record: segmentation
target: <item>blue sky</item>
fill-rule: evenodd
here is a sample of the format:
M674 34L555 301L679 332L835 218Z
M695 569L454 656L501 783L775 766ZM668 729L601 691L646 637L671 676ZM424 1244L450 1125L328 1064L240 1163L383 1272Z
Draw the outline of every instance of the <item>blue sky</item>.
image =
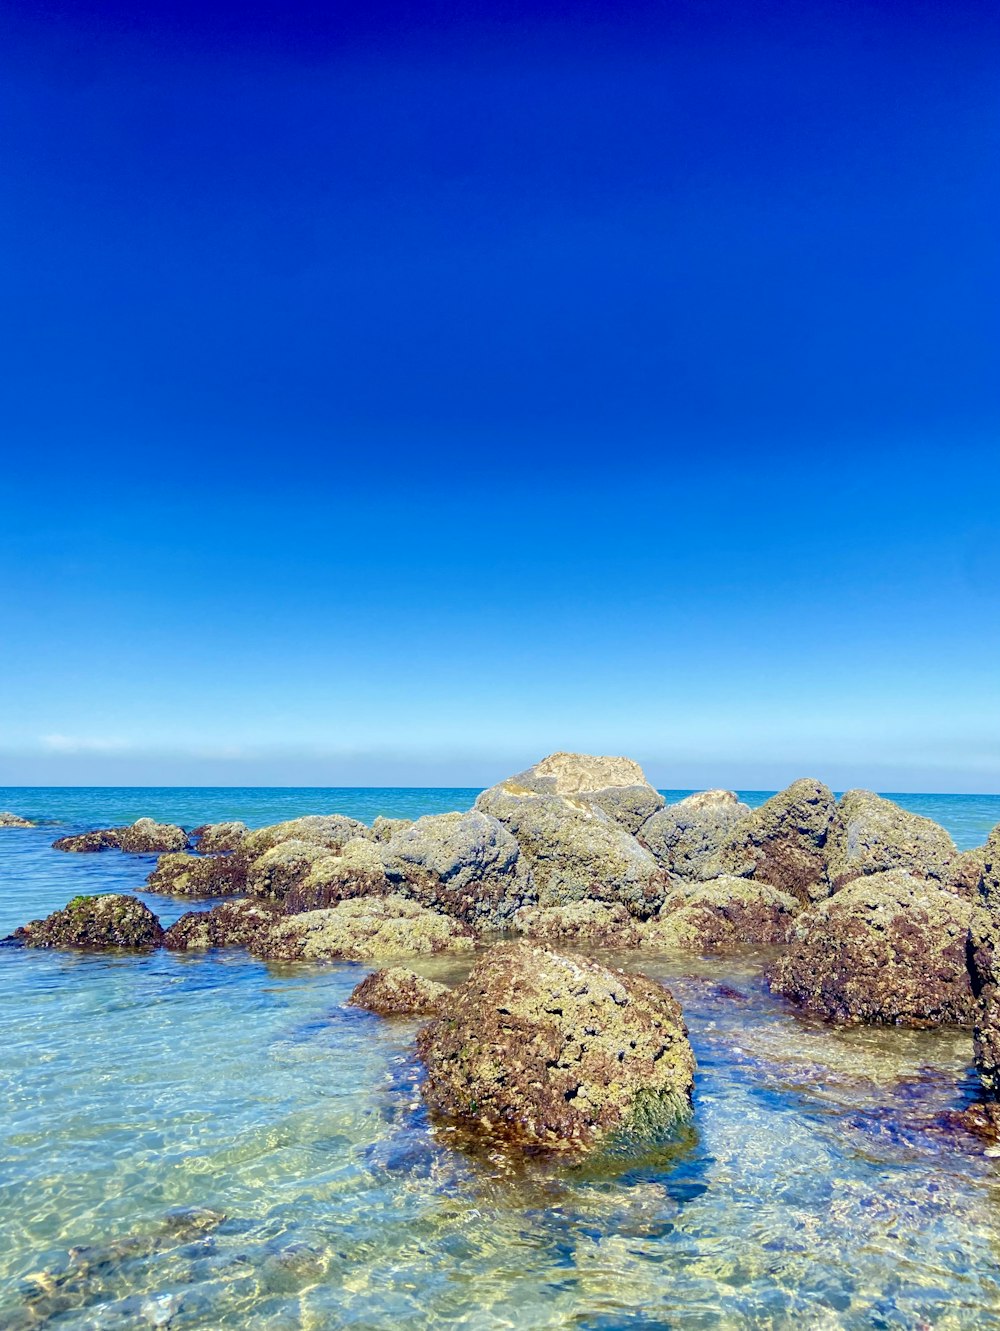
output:
M14 3L5 6L0 56L3 114L0 541L0 783L481 784L559 747L633 754L659 785L771 787L808 772L841 787L1000 791L1000 605L997 178L999 17L987 4L608 4L303 6Z

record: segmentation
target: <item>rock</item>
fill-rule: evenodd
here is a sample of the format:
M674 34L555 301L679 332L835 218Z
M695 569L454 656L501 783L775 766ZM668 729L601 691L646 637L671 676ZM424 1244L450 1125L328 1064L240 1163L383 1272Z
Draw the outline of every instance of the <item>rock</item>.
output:
M726 790L710 790L694 794L653 814L639 829L638 838L653 854L662 867L680 878L692 881L703 881L710 869L711 863L726 843L736 825L751 812L749 806L741 803L734 792Z
M310 815L252 831L243 840L240 848L250 861L260 856L279 843L293 840L323 847L338 852L351 838L371 836L369 830L359 821L340 815L328 815Z
M498 819L476 809L466 813L454 813L422 817L392 838L381 851L386 876L397 891L435 909L454 916L477 928L497 930L505 927L516 910L537 900L533 879L514 836Z
M406 898L394 894L388 897L362 898L344 901L327 909L310 911L281 918L261 941L250 946L255 954L274 960L367 960L386 956L472 950L475 942L471 930L453 918L440 915Z
M451 993L446 1012L418 1033L417 1048L427 1070L422 1095L432 1111L520 1144L562 1150L587 1150L627 1135L641 1139L658 1134L689 1113L695 1062L679 1007L668 991L646 977L613 971L592 961L523 942L495 946L474 968L466 982Z
M615 903L609 905L594 901L583 901L560 907L526 907L517 911L511 922L513 930L535 940L570 947L584 947L589 946L616 949L628 949L638 946L641 936L640 926L622 905Z
M390 818L379 815L373 821L370 829L371 837L377 843L387 843L395 836L413 825L414 820L405 818Z
M642 947L667 950L720 951L747 945L772 945L788 941L800 904L795 898L767 884L723 874L715 879L685 887L668 896L658 917L643 927Z
M292 914L328 907L340 901L362 896L387 896L392 890L380 857L380 848L375 842L361 838L354 838L346 843L339 853L323 852L320 858L314 860L303 877L289 888L284 899L284 914Z
M452 993L448 986L426 979L413 971L402 967L391 967L375 971L354 988L348 1000L349 1004L384 1016L403 1015L437 1015L443 1008Z
M711 876L727 873L768 883L806 903L829 894L825 849L829 829L835 808L834 796L825 785L809 778L794 783L745 816L733 829L712 866Z
M985 865L986 846L982 846L965 852L959 852L948 873L947 878L942 885L971 900L978 900L981 889Z
M250 862L246 874L247 891L250 895L281 901L304 880L313 866L330 855L330 850L325 846L295 839L278 842Z
M131 825L97 830L79 835L60 838L53 843L53 848L69 852L95 852L111 849L117 849L128 853L143 854L177 852L187 849L188 836L178 825L160 824L149 818L141 818Z
M633 835L644 821L664 805L664 798L648 782L639 764L628 758L556 752L513 778L508 783L536 793L578 797L603 810Z
M634 915L645 918L657 911L671 883L668 875L660 868L652 854L605 811L578 794L540 793L523 785L519 776L481 793L474 807L502 822L515 837L534 882L539 906L562 906L589 899L620 902Z
M981 852L982 867L979 888L982 905L995 914L1000 914L1000 824L993 830Z
M163 943L170 950L200 950L225 947L240 947L249 948L260 943L281 916L281 907L274 902L249 900L221 903L206 911L190 911L183 915L166 932Z
M212 824L206 824L194 829L191 838L195 849L202 855L228 853L240 850L249 830L245 823L238 821L229 821Z
M948 882L956 867L958 852L949 834L930 819L910 813L892 802L866 790L850 790L841 797L831 822L826 847L829 880L833 892L862 876L898 869L939 884Z
M146 905L130 894L76 896L62 909L54 912L44 919L33 921L15 932L14 939L29 947L38 948L120 949L147 950L161 946L164 935L158 919Z
M0 828L28 828L36 826L35 823L11 812L7 811L0 811Z
M246 865L241 857L232 855L206 857L183 852L161 855L146 881L148 890L159 894L198 897L237 895L246 892Z
M773 963L766 977L771 988L808 1011L839 1022L902 1025L918 1027L947 1023L965 1024L972 1018L972 993L965 955L971 915L970 905L955 894L898 870L862 877L799 915L789 951Z
M994 1100L1000 1100L1000 825L991 834L982 853L982 873L975 907L971 915L969 949L969 969L976 1002L973 1026L973 1037L975 1064L984 1087Z

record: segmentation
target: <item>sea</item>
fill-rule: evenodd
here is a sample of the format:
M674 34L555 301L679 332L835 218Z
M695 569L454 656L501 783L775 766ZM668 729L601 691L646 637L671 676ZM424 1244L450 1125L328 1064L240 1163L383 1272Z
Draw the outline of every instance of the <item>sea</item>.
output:
M474 1145L428 1119L421 1105L412 1020L387 1021L344 1005L369 967L354 963L288 966L256 961L242 953L113 955L0 948L0 1327L188 1331L374 1331L386 1328L746 1329L857 1331L1000 1327L1000 1162L955 1116L976 1097L969 1032L837 1028L793 1014L759 979L766 952L727 958L593 953L610 964L638 967L666 983L682 1004L699 1066L692 1122L642 1155L575 1163ZM72 788L0 788L0 807L40 821L38 828L0 830L0 936L86 892L138 892L167 924L191 904L141 891L156 857L64 854L50 849L55 836L149 816L186 825L239 818L254 827L308 813L411 816L470 807L475 789ZM1000 819L1000 796L891 794L902 806L940 821L963 850L982 843ZM458 983L470 959L421 961L425 974ZM771 792L742 793L755 806Z

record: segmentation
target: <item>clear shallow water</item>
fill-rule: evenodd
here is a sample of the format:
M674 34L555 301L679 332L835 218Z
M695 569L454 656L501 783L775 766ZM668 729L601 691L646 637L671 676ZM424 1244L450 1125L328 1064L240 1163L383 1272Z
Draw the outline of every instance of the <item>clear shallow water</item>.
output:
M685 1007L699 1066L694 1121L674 1143L640 1165L582 1169L451 1149L454 1136L431 1127L419 1107L410 1022L392 1023L343 1007L364 966L276 967L236 954L113 957L0 951L0 1134L0 1326L88 1329L168 1325L180 1331L412 1327L705 1328L946 1328L1000 1326L1000 1172L978 1144L946 1119L973 1094L965 1032L840 1032L790 1016L759 984L760 956L728 962L643 956L642 968L668 982ZM332 808L365 816L466 806L475 792L320 792L207 792L101 792L72 791L75 805L59 809L60 792L0 791L0 806L87 826L150 813L190 824L229 815L255 822ZM50 850L50 828L0 833L0 933L84 890L135 890L153 861L116 855L68 856ZM974 797L920 797L964 804L965 833L1000 820L1000 799L976 806ZM467 962L438 961L427 972L457 980ZM146 898L168 920L184 904Z

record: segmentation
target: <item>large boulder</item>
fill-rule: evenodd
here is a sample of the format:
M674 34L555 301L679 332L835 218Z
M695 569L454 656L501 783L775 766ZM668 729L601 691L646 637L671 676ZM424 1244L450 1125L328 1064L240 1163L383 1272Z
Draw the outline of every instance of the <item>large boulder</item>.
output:
M252 831L245 836L240 845L240 850L249 860L253 860L280 843L295 840L335 851L340 850L350 839L361 836L370 836L370 832L363 823L342 815L309 815Z
M160 856L155 867L146 880L148 890L159 894L200 897L239 895L246 891L246 866L241 857L230 855L206 857L183 852L177 852Z
M971 917L969 968L976 1001L973 1035L975 1063L984 1086L994 1100L1000 1100L1000 826L994 829L983 850L981 879L977 899Z
M324 908L354 897L387 895L393 890L382 863L379 846L373 841L360 837L350 840L337 852L322 851L319 857L312 860L302 877L290 885L284 898L285 914L291 914ZM280 845L268 854L277 854L281 849Z
M804 779L795 782L748 814L734 827L713 864L712 875L727 873L768 883L804 902L821 898L829 894L825 847L836 804L831 791L819 781Z
M53 843L53 848L68 852L97 852L114 848L128 853L142 854L176 852L186 849L188 842L188 835L180 826L169 824L159 824L150 818L141 818L131 825L97 830L79 835L60 838Z
M658 917L643 927L641 942L643 947L664 950L723 951L748 945L773 945L787 942L800 907L797 899L768 884L724 874L713 880L685 886L668 897Z
M739 800L735 792L724 790L709 790L694 794L653 814L638 830L638 838L653 854L662 866L677 877L691 881L702 881L709 872L713 860L727 842L737 824L752 811Z
M122 894L76 896L66 906L43 919L33 921L14 932L13 939L33 948L117 949L148 950L161 946L164 935L158 919L148 907L134 896Z
M281 918L263 938L250 946L255 954L274 960L365 960L398 955L472 950L476 944L471 930L456 919L438 914L409 899L394 895L387 897L361 898L343 901L327 909L315 910Z
M898 869L941 885L950 882L957 869L958 852L950 835L932 820L906 811L894 803L869 791L857 789L846 792L840 799L830 825L826 846L829 882L833 892L860 877Z
M7 811L0 811L0 828L26 828L35 827L35 823L11 812Z
M194 829L191 834L192 845L201 854L213 854L230 853L240 850L249 830L246 824L240 821L227 821L213 824L206 824Z
M966 960L971 908L960 896L896 870L861 878L799 915L790 949L773 963L767 976L770 987L807 1011L841 1023L895 1024L916 1027L970 1022L974 1003Z
M607 904L595 901L583 901L560 907L527 907L517 911L511 922L513 931L535 940L564 947L598 947L624 950L638 946L641 936L641 928L635 918L619 903Z
M477 809L468 812L425 816L397 834L383 847L381 856L387 877L396 890L432 908L454 916L480 929L503 929L516 910L537 900L533 879L515 837L499 820Z
M649 784L639 764L625 757L618 757L556 752L513 778L507 783L535 793L575 797L600 808L632 834L654 813L664 805L663 796Z
M423 1096L432 1111L520 1144L560 1150L587 1150L626 1135L641 1138L657 1134L689 1113L695 1063L679 1007L667 990L644 976L616 972L587 959L519 941L494 947L474 968L466 982L453 991L444 1014L418 1033L418 1052L426 1067Z
M190 911L181 916L166 932L163 942L168 949L182 951L229 947L249 948L260 943L281 916L281 907L273 902L247 899L233 902L223 902L208 910Z
M637 917L648 917L658 909L670 885L669 877L646 848L606 811L580 794L543 792L523 785L524 774L484 791L477 799L475 808L504 824L517 840L534 882L539 906L561 906L588 899L622 902Z
M390 967L375 971L357 985L348 999L348 1004L384 1016L438 1015L450 999L451 990L447 986L428 979L405 967Z

